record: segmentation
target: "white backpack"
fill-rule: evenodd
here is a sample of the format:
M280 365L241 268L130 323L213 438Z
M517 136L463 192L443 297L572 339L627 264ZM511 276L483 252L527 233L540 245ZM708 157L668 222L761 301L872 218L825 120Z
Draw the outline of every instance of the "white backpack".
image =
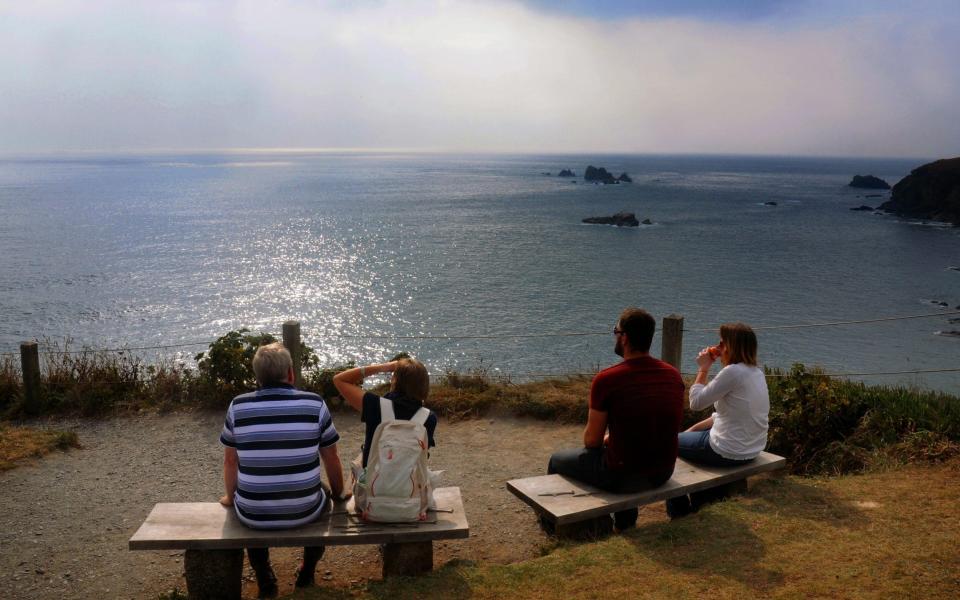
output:
M378 522L412 522L425 520L427 511L432 500L432 488L430 475L427 468L428 437L425 424L431 412L422 406L408 421L395 419L392 401L380 398L381 421L373 435L366 469L359 474L354 487L355 507L364 520Z

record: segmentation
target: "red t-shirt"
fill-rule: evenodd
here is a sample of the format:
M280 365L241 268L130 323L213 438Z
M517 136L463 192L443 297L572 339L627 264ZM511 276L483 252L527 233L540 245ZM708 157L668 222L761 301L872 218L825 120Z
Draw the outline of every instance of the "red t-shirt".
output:
M672 472L677 455L679 430L682 421L684 384L678 371L670 365L650 356L623 361L598 373L592 381L589 405L591 409L606 412L609 440L605 450L605 459L610 470L624 470L640 475L654 477L664 476Z

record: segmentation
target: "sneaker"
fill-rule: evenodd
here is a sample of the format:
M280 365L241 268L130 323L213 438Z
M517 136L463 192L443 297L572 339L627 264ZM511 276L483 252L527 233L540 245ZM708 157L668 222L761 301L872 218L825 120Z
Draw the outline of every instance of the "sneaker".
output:
M665 503L667 515L672 519L683 517L695 511L691 504L690 497L684 495L678 497L667 499Z
M267 598L276 598L278 595L278 587L275 583L271 583L266 585L266 587L260 587L258 584L258 595L257 597L262 599Z
M303 565L301 564L296 573L295 587L299 588L312 587L315 583L315 569L310 571L305 570Z
M277 579L271 567L268 565L266 568L255 572L258 586L258 598L274 598L278 596L278 587L276 583Z

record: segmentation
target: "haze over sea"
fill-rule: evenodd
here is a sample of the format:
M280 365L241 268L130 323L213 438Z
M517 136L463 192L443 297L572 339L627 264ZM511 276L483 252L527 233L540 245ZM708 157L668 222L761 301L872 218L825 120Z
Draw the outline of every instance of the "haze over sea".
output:
M873 174L894 183L925 160L633 155L468 155L302 152L235 152L216 154L86 156L78 158L8 158L0 161L0 352L17 352L20 341L36 338L98 348L161 346L209 341L239 326L278 333L284 319L301 320L304 338L326 364L385 360L400 350L419 356L434 373L480 367L519 379L586 371L615 362L611 332L620 309L632 305L646 307L659 319L672 312L685 317L683 371L693 371L697 348L715 342L717 325L738 319L756 326L811 324L948 311L960 306L960 252L960 229L911 222L848 208L885 201L846 186L853 174ZM768 366L819 365L832 372L869 373L957 367L960 338L937 333L960 328L945 316L865 324L759 331L761 361ZM960 373L862 376L870 382L913 385L960 393ZM636 228L584 225L580 219L626 210L655 224ZM597 187L579 179L588 164L630 174L635 183ZM191 360L205 345L137 351L147 359ZM546 175L573 168L577 182ZM583 336L499 337L586 332ZM399 339L395 336L449 336L454 339Z

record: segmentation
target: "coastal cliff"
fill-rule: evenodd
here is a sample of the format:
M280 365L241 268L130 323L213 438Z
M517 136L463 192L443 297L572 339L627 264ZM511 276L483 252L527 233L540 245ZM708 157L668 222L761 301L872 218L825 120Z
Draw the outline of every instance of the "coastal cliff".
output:
M918 167L896 184L893 188L890 200L880 205L879 209L904 217L950 222L955 226L960 226L960 157L939 160Z

